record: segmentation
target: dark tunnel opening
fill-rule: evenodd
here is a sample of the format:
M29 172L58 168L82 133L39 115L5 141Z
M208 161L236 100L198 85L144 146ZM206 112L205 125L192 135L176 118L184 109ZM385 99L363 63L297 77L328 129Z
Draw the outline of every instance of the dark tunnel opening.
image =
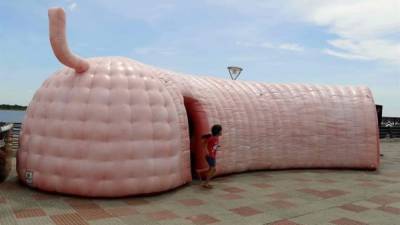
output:
M200 102L194 98L188 97L184 97L184 105L186 110L188 122L188 133L190 140L190 153L191 173L193 179L198 179L200 174L203 170L207 168L206 163L204 159L204 153L202 136L208 132L208 122L206 114Z

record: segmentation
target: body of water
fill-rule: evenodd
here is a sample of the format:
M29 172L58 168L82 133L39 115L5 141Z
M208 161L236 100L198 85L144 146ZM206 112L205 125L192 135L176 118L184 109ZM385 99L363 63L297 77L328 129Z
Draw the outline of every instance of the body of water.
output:
M24 111L5 110L0 110L0 122L22 122L23 118L24 118L26 112Z

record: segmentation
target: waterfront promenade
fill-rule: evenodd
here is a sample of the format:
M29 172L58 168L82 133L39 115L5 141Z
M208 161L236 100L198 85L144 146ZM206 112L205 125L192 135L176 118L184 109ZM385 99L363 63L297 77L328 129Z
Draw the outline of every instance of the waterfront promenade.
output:
M299 170L265 171L251 172L216 178L214 189L208 190L198 187L196 180L192 183L172 191L150 196L120 198L116 199L97 199L83 198L40 192L19 184L16 177L14 160L13 171L5 183L0 184L0 225L19 224L55 224L59 225L94 224L114 225L133 224L148 225L225 224L230 225L234 224L259 225L263 224L290 225L300 224L305 225L359 225L364 224L387 225L395 225L400 224L400 140L381 142L382 161L380 169L376 171L350 170Z

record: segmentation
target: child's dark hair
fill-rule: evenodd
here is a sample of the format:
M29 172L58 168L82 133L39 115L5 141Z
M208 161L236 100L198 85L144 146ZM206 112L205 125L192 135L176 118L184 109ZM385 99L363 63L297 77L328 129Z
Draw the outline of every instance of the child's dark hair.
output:
M212 136L216 136L220 134L222 130L222 126L218 124L216 124L212 126L211 130L211 134L209 133L202 136L203 139L207 139L211 137Z
M222 126L218 124L216 124L212 126L211 131L213 136L215 136L219 135L222 131Z

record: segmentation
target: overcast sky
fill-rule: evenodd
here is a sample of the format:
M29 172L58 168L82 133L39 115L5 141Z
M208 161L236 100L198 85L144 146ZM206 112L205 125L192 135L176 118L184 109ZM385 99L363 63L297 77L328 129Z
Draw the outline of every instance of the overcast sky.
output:
M84 0L80 1L68 0L0 0L0 104L28 104L34 93L40 86L42 82L61 66L52 53L48 38L48 27L47 8L59 5L66 10L68 39L71 50L85 57L110 56L125 56L159 67L186 73L228 78L227 65L239 65L245 69L239 79L279 83L298 83L366 85L372 90L376 103L384 105L384 116L400 116L400 0L244 0L200 0L196 1L180 0L145 0Z

